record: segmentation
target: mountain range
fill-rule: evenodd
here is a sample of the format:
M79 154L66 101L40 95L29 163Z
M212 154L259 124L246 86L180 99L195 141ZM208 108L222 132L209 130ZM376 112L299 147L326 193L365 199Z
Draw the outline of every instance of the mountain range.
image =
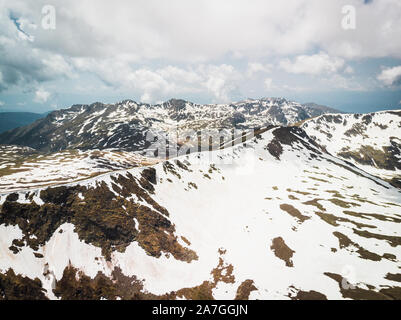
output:
M20 127L31 124L32 123L37 120L46 116L46 114L41 114L29 112L0 112L0 133L11 130L15 128Z
M151 105L128 100L113 104L94 103L90 105L75 105L69 108L52 112L45 117L29 125L0 134L0 144L28 146L35 149L45 151L58 151L68 149L106 149L111 148L128 151L138 151L147 149L150 145L146 138L148 134L156 134L173 131L224 130L239 129L243 130L264 127L268 125L286 125L336 110L326 107L309 104L304 105L281 98L266 98L257 100L248 100L236 103L215 105L201 105L182 100L172 99L161 104Z

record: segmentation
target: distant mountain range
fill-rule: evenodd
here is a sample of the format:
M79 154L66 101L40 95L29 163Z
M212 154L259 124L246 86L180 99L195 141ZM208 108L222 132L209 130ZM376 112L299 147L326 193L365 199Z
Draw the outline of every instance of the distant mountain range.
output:
M340 112L334 109L309 103L304 105L281 98L265 98L256 100L250 99L232 104L220 104L202 105L183 100L173 99L161 104L151 105L128 100L113 104L94 103L90 105L75 105L67 109L53 111L43 118L29 125L0 134L0 144L12 144L26 146L45 151L56 151L75 148L86 150L96 148L100 149L113 148L130 151L144 150L150 146L145 136L150 133L165 132L176 130L180 132L190 130L231 130L232 128L244 130L265 127L269 125L288 125L329 112Z
M27 125L28 125L41 118L45 117L47 113L43 114L34 113L28 112L0 112L0 133L5 132L9 130Z

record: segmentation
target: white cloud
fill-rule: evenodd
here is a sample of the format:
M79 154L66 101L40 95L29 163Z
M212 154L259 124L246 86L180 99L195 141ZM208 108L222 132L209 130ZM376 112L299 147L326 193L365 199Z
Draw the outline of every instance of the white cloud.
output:
M296 93L308 91L310 90L310 88L299 86L287 85L283 85L282 87L281 85L281 90L287 91L298 92Z
M122 52L133 53L138 62L142 59L167 59L171 61L196 61L205 63L230 53L237 57L259 57L269 55L297 55L319 48L330 55L349 58L394 56L401 57L401 42L393 39L401 39L401 4L399 0L386 0L374 1L366 5L362 0L332 1L310 0L288 0L276 1L254 0L251 5L241 0L213 0L195 1L169 0L170 1L150 0L144 2L121 0L117 2L101 1L94 6L93 1L69 1L53 0L54 5L57 9L57 27L54 33L39 28L30 31L35 37L35 43L41 48L72 56L108 57ZM27 19L38 20L38 2L7 1L7 6ZM355 30L348 32L340 27L343 16L341 9L344 4L353 5L357 13L357 25Z
M62 55L56 54L54 55L46 55L41 61L43 64L43 66L52 72L64 76L69 77L73 77L74 75L72 66L66 60Z
M215 102L230 102L233 91L236 89L236 80L238 80L240 76L233 66L224 64L219 66L210 65L206 66L201 66L199 70L201 74L205 79L202 84L207 88L207 90L213 94Z
M264 81L264 85L267 90L268 90L272 89L273 85L272 84L273 80L270 78L266 78Z
M98 83L92 80L94 76L100 78L112 92L125 88L124 94L141 97L143 101L155 101L191 94L218 102L228 101L242 88L260 91L266 87L265 76L276 79L267 86L275 90L286 87L302 89L313 86L313 90L319 91L321 82L328 87L357 88L349 79L355 74L350 66L346 66L348 59L374 58L378 57L401 58L401 42L393 39L401 39L401 2L397 0L377 0L365 5L363 0L322 1L318 0L288 0L276 1L254 0L251 5L242 0L225 0L215 1L149 0L144 2L121 0L117 2L99 1L94 5L93 1L71 1L51 0L57 11L56 31L42 30L39 9L46 1L0 1L0 36L0 92L15 86L22 92L43 86L52 88L44 82L77 77L75 84L82 94ZM341 10L343 3L355 6L357 14L356 30L348 31L341 29L342 14ZM323 75L340 82L326 80L306 83L304 74ZM21 32L10 17L10 12L18 19L20 28L32 42L21 39ZM278 66L263 63L267 61L273 63L279 61ZM292 74L283 76L280 68ZM344 77L335 79L334 75L339 73Z
M397 67L387 68L383 69L381 73L377 76L377 79L384 83L384 84L388 86L397 85L401 85L401 66L395 66Z
M349 74L353 74L354 73L354 69L350 66L348 66L344 69L344 73Z
M294 61L292 61L289 59L284 59L280 61L280 67L284 70L289 73L299 74L303 74L320 75L326 73L335 73L344 66L344 60L340 58L334 57L330 57L327 53L321 53L313 55L301 55L296 57Z
M0 108L2 105L3 107L5 103L2 101L0 101Z
M326 88L330 90L337 89L342 89L348 91L367 91L369 88L369 83L364 83L363 85L360 81L356 81L353 77L346 77L340 74L332 74L326 78L322 78L320 79L320 83L321 87Z
M271 64L252 63L248 63L247 69L247 73L246 71L248 77L252 77L254 74L259 72L264 73L270 73L273 67Z
M140 95L143 102L153 102L179 95L184 95L187 93L202 93L211 96L214 102L226 102L232 99L232 94L237 87L237 83L241 78L239 73L232 65L224 64L219 65L201 64L195 67L180 68L175 66L170 65L160 68L153 69L145 67L135 69L130 62L119 59L106 59L78 58L73 60L76 68L81 71L88 71L95 74L106 83L112 86L134 90Z
M47 102L51 95L50 92L47 91L42 88L39 88L35 93L34 101L39 103L43 103Z

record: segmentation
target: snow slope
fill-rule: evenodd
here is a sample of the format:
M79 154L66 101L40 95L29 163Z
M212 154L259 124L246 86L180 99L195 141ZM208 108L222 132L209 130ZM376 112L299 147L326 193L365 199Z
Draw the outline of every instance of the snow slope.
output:
M131 152L118 151L114 150L91 150L87 151L73 150L68 150L47 154L42 153L27 147L0 145L0 193L10 192L16 190L37 188L42 186L46 186L63 184L99 175L107 172L157 163L160 160L154 159L150 159Z
M125 170L70 184L63 189L44 189L1 196L0 245L0 271L4 273L10 268L20 277L39 278L47 298L83 298L73 289L84 285L84 278L95 287L101 276L113 280L110 291L99 294L84 290L91 298L138 298L154 295L170 298L260 299L345 298L368 298L399 299L400 248L401 192L389 184L325 152L300 129L277 127L267 131L249 141L222 150L194 153L148 167ZM31 220L35 220L35 212L57 208L70 217L70 223L59 216L53 220L54 227L47 238L40 232L43 228L26 220L29 228L12 214L11 208L18 208ZM121 238L131 220L133 239ZM133 297L126 292L127 283L131 289L140 287ZM102 204L91 219L90 208ZM95 227L89 237L84 230ZM67 270L79 272L69 278ZM13 243L13 239L23 239L23 244ZM103 224L104 228L97 231L96 227Z

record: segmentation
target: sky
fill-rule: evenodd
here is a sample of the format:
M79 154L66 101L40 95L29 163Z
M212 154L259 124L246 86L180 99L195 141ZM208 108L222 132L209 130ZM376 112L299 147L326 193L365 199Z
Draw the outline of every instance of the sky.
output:
M27 111L40 113L68 107L74 104L89 104L95 102L114 103L127 99L149 103L158 103L175 97L198 103L228 103L248 98L281 97L303 103L312 102L333 107L346 112L368 112L387 109L401 109L401 0L283 0L279 1L259 0L124 0L102 1L97 0L43 1L0 0L0 111Z

